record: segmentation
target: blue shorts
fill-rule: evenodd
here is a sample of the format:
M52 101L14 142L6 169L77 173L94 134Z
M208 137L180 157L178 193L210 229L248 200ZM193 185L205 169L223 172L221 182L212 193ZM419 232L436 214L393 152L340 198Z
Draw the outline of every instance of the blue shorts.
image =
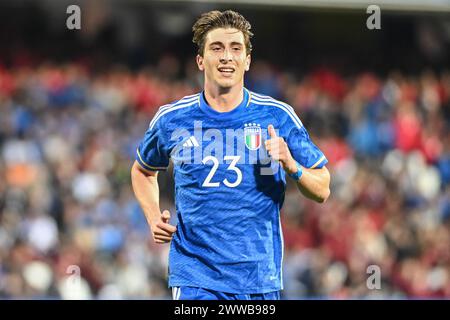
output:
M196 287L183 286L181 287L172 287L172 295L174 300L280 300L280 291L275 291L266 293L246 294L236 294L216 291L208 289Z

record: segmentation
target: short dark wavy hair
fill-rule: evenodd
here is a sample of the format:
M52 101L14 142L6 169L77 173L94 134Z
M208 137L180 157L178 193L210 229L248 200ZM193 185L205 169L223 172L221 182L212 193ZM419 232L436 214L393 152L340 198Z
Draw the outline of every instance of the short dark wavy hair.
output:
M242 32L244 36L247 55L251 53L252 47L250 40L253 34L250 30L252 25L240 14L232 10L220 11L215 10L202 14L196 21L192 28L193 34L193 41L197 46L199 55L203 56L206 36L209 31L218 28L234 28Z

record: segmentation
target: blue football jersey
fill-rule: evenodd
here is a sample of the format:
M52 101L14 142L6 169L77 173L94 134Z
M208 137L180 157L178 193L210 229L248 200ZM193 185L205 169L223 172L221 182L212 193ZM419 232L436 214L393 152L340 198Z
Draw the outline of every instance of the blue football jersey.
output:
M306 168L322 168L328 161L321 151L311 140L305 128L291 106L270 97L251 92L244 88L244 100L230 112L217 112L208 105L203 93L188 96L174 103L161 107L152 120L144 137L137 149L136 160L146 170L166 170L171 159L174 165L175 201L178 225L171 244L169 256L169 287L191 286L232 293L250 294L276 291L283 289L282 278L283 239L280 221L280 211L284 198L286 182L285 173L277 161L272 161L264 147L264 141L269 137L267 129L271 123L279 135L286 141L294 159Z

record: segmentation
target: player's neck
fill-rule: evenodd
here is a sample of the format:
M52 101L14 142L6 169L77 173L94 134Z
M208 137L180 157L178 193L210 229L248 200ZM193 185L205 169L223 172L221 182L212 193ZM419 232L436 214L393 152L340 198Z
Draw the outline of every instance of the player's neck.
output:
M244 95L243 86L238 86L230 88L223 89L215 87L216 88L210 88L209 86L205 86L205 98L209 106L213 109L219 112L228 112L232 110L242 102Z

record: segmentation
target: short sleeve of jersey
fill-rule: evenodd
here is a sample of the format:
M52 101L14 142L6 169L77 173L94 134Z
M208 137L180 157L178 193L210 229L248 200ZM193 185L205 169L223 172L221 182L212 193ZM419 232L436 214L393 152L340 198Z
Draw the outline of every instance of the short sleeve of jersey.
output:
M284 122L283 128L286 138L288 146L294 159L302 166L308 168L322 168L328 161L323 153L312 141L307 131L292 109L291 108L291 113Z
M136 159L143 169L153 171L157 171L166 170L169 164L169 156L166 135L161 118L152 120L149 127L139 145L136 152Z

